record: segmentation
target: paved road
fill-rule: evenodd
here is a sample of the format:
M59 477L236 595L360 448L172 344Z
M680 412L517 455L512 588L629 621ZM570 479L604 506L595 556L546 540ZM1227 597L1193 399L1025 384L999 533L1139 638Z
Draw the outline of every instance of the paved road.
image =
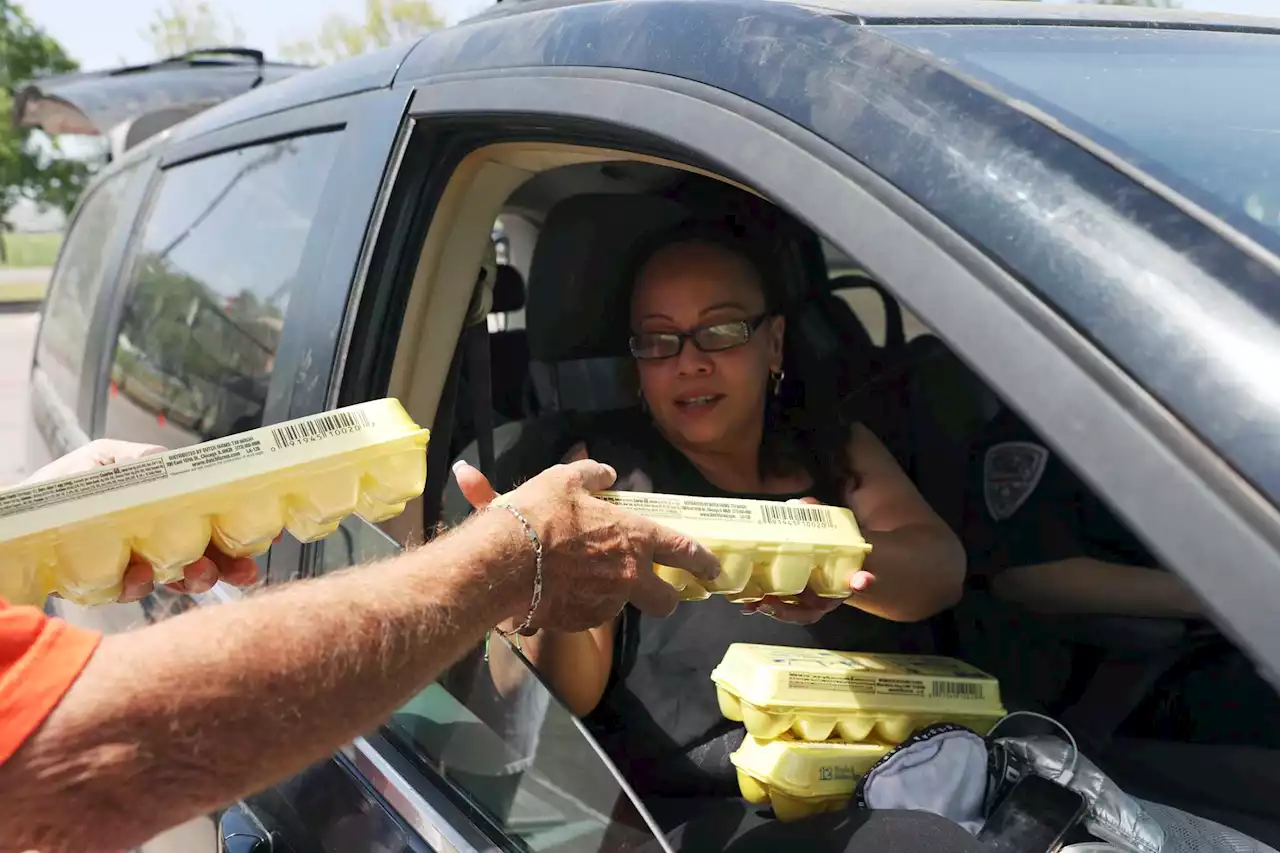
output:
M39 315L30 312L18 313L0 312L0 402L0 467L0 486L12 484L22 476L26 445L26 429L29 369Z

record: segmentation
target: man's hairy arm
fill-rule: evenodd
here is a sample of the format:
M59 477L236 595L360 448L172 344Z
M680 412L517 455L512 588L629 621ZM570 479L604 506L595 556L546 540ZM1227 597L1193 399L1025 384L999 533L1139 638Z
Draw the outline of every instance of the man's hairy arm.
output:
M0 837L3 848L46 852L133 848L160 831L270 785L331 754L336 747L373 728L479 640L487 627L526 611L533 579L533 554L516 521L508 513L488 513L424 549L338 576L292 584L230 605L199 609L160 624L105 639L77 682L40 730L0 770Z

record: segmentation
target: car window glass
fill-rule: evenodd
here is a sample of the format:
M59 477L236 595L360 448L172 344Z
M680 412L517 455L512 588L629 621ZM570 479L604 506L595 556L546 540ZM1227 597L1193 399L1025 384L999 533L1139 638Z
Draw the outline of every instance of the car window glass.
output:
M876 346L884 346L887 338L885 301L883 296L871 287L863 286L853 279L857 277L870 277L857 261L851 259L830 243L823 241L823 250L827 265L828 279L834 282L838 279L843 280L833 288L833 293L846 302L865 329ZM904 307L900 307L902 318L904 338L907 342L930 331L919 319Z
M291 138L234 150L171 168L164 174L131 268L130 284L116 345L106 423L106 435L174 447L214 439L261 426L269 381L287 307L323 185L337 152L339 133L327 133Z
M492 830L514 840L520 849L562 853L630 849L653 837L617 779L575 717L556 700L527 665L496 636L487 651L481 646L410 700L388 720L383 732L411 758L440 774L450 783L450 794ZM398 543L368 523L353 517L343 522L338 533L319 544L322 569L327 572L389 558L403 551ZM376 564L363 570L377 572Z
M1273 34L1121 27L937 27L881 27L881 33L916 48L1038 108L1137 165L1275 251L1280 251L1280 148L1275 141L1280 131L1280 101L1270 96L1268 82L1280 73Z
M151 171L138 163L109 176L87 196L69 230L51 281L44 312L37 356L37 362L62 400L74 408L78 395L80 376L92 313L105 279L110 272L106 259L130 227Z

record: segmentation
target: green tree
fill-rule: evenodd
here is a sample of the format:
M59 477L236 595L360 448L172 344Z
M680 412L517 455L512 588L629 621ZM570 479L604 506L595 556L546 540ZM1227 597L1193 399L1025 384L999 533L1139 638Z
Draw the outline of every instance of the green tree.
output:
M323 23L316 37L282 45L281 52L285 56L296 61L315 64L338 61L402 41L413 39L443 26L443 20L428 0L366 0L364 21L357 21L341 14L333 14Z
M85 162L59 157L60 150L56 140L33 128L15 128L8 118L12 113L15 90L36 78L75 71L78 66L55 40L33 23L19 4L10 0L0 0L0 118L0 205L0 223L7 222L7 216L20 199L31 199L43 210L53 205L67 213L78 198L89 176L91 166ZM3 260L3 244L0 240L0 260Z
M162 58L183 54L194 50L237 45L244 41L244 32L229 13L219 9L204 0L169 0L169 7L156 9L150 22L139 34L151 44L155 57Z

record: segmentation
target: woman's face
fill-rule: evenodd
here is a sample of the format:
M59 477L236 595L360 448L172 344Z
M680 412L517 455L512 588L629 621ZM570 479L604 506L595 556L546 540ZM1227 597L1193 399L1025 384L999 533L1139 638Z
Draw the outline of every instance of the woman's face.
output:
M656 422L668 436L683 445L711 450L727 449L749 437L758 441L771 375L781 369L784 321L780 316L759 321L766 310L766 300L758 274L746 259L723 247L698 243L683 243L666 247L653 256L639 273L631 307L632 330L634 334L689 333L719 324L745 321L752 326L750 339L743 345L712 352L701 351L691 339L685 338L678 354L665 358L637 358L642 393Z

